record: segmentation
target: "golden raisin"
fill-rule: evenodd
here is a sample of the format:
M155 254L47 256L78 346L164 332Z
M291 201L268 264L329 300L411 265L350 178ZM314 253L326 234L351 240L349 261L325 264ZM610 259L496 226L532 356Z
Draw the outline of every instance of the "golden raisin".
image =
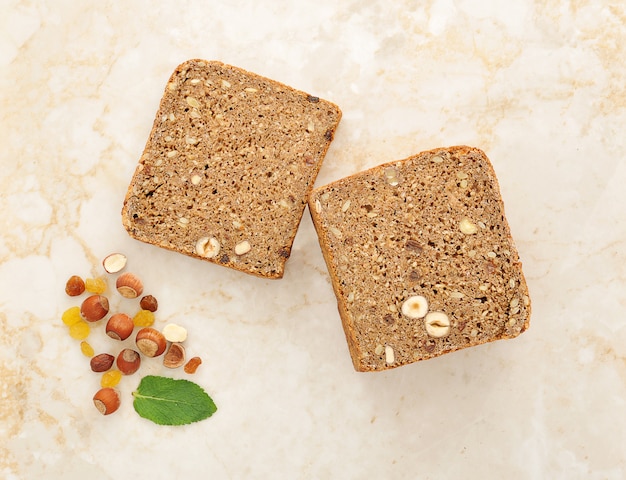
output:
M148 310L141 309L133 318L133 322L135 326L140 327L148 327L153 325L155 320L154 313Z
M185 364L184 369L185 373L190 374L194 374L199 366L202 362L201 358L196 356L192 358Z
M88 342L84 341L82 341L80 345L81 351L84 355L88 357L92 357L93 356L95 352L93 348Z
M77 296L82 294L85 290L85 284L81 277L76 275L73 275L67 280L65 290L66 294L70 296Z
M77 323L77 322L81 321L80 309L77 305L66 310L62 315L62 320L65 325L70 326Z
M71 325L69 329L69 333L72 338L79 340L83 340L88 337L90 332L90 328L88 323L82 320Z
M105 388L108 387L113 387L117 385L120 381L122 377L122 373L118 370L111 370L104 373L101 378L101 386Z
M85 288L88 292L96 294L100 294L104 293L107 289L107 284L105 279L101 277L96 278L87 278L85 281Z

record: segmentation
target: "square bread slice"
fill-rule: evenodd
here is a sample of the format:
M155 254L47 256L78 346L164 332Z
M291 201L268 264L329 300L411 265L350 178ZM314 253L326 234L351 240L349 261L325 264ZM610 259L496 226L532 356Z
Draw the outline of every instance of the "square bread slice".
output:
M428 151L402 160L381 165L314 190L309 200L309 207L330 276L353 363L357 371L383 370L434 357L460 349L500 339L516 337L529 327L530 300L519 257L506 220L497 178L490 162L483 152L474 148L462 146Z
M277 82L217 61L190 60L177 67L166 86L145 148L126 194L122 211L123 225L131 236L138 240L265 278L281 278L310 192L341 117L341 110L334 104Z

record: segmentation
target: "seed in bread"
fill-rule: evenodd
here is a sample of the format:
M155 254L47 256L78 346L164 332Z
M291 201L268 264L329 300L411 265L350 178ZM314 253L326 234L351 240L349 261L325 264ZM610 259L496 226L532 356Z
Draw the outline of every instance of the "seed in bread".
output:
M141 241L266 278L281 278L308 196L341 117L341 111L334 104L277 82L219 62L198 60L190 60L178 66L167 84L148 140L127 192L122 212L123 224L131 236Z
M516 337L529 327L530 300L519 257L506 220L497 178L490 162L482 151L468 147L453 147L425 152L400 161L385 164L314 190L309 200L309 207L329 272L353 363L357 371L383 370L434 357L460 349L500 339Z

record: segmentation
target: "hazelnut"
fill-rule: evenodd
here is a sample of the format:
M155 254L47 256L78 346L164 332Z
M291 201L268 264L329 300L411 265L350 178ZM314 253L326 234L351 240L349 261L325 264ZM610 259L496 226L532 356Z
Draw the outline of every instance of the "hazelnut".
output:
M134 328L134 324L131 317L124 313L118 313L111 316L108 321L106 327L106 334L110 337L116 340L125 340L130 336Z
M449 334L450 330L450 322L449 318L445 313L441 312L429 312L426 316L424 320L426 331L428 335L432 337L437 338L443 337Z
M177 343L181 343L185 341L187 337L187 331L184 327L171 323L163 328L162 332L166 340L170 342Z
M411 319L417 319L421 318L425 316L428 310L428 303L425 297L419 295L408 297L403 304L401 308L402 314Z
M102 295L97 294L87 297L82 304L80 310L81 317L88 322L94 322L100 320L106 316L109 310L109 303L107 298Z
M108 371L112 366L115 359L112 355L106 353L102 353L95 356L91 358L90 362L90 366L92 371L98 373Z
M471 235L477 233L478 229L478 228L469 218L465 217L460 221L459 226L459 228L462 233L467 235Z
M120 398L119 393L115 389L107 387L101 389L94 395L93 400L95 406L101 414L108 415L115 412L119 408L120 404Z
M235 245L234 250L236 255L240 256L245 254L248 253L251 249L251 244L246 240L245 240Z
M104 270L108 273L116 273L124 269L126 265L127 261L127 257L123 254L119 253L113 253L104 258L102 263Z
M141 359L139 353L134 350L130 349L123 349L119 354L116 361L116 364L119 370L125 375L130 375L136 372L139 368L141 363Z
M220 249L220 242L216 238L212 237L202 237L198 239L195 245L195 251L199 256L207 258L212 258L216 257L219 253Z
M85 290L85 284L83 280L80 276L74 275L67 280L65 290L66 294L70 296L78 296L82 294Z
M181 366L185 363L185 349L181 344L177 343L171 343L171 344L163 359L163 365L168 368L177 368Z
M385 356L385 360L386 364L390 365L394 363L395 361L395 354L394 349L390 346L388 345L384 347Z
M136 345L142 353L149 357L155 357L160 355L164 352L167 345L166 339L162 333L155 329L150 327L145 327L138 332L136 338Z
M140 305L141 309L146 310L153 312L157 311L158 307L158 303L157 299L153 296L152 295L148 295L143 297L142 297L140 301Z
M116 283L116 287L118 291L123 297L128 298L135 298L142 294L143 290L143 285L139 277L132 273L128 272L124 273L118 277Z

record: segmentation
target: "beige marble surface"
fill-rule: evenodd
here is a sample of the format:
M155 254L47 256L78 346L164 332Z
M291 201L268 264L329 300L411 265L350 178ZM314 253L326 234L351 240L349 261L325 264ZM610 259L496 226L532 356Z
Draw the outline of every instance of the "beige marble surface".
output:
M1 0L0 12L0 122L0 479L241 478L442 479L621 479L626 477L626 143L626 9L620 2L443 0L386 2L381 0L113 2L31 1ZM275 79L337 103L345 113L317 182L318 186L370 166L443 145L468 144L486 150L498 174L511 227L524 264L534 306L530 330L515 340L503 341L383 373L357 374L352 368L328 278L308 213L304 217L283 281L265 281L132 241L121 227L120 212L124 192L146 140L166 80L177 64L191 57L221 60ZM213 396L220 410L209 420L182 428L158 427L136 416L129 397L139 378L124 378L122 408L110 417L101 417L90 402L98 381L59 317L73 303L62 291L70 274L97 275L104 255L121 250L161 303L156 325L174 321L189 328L188 350L201 354L205 362L194 378Z

